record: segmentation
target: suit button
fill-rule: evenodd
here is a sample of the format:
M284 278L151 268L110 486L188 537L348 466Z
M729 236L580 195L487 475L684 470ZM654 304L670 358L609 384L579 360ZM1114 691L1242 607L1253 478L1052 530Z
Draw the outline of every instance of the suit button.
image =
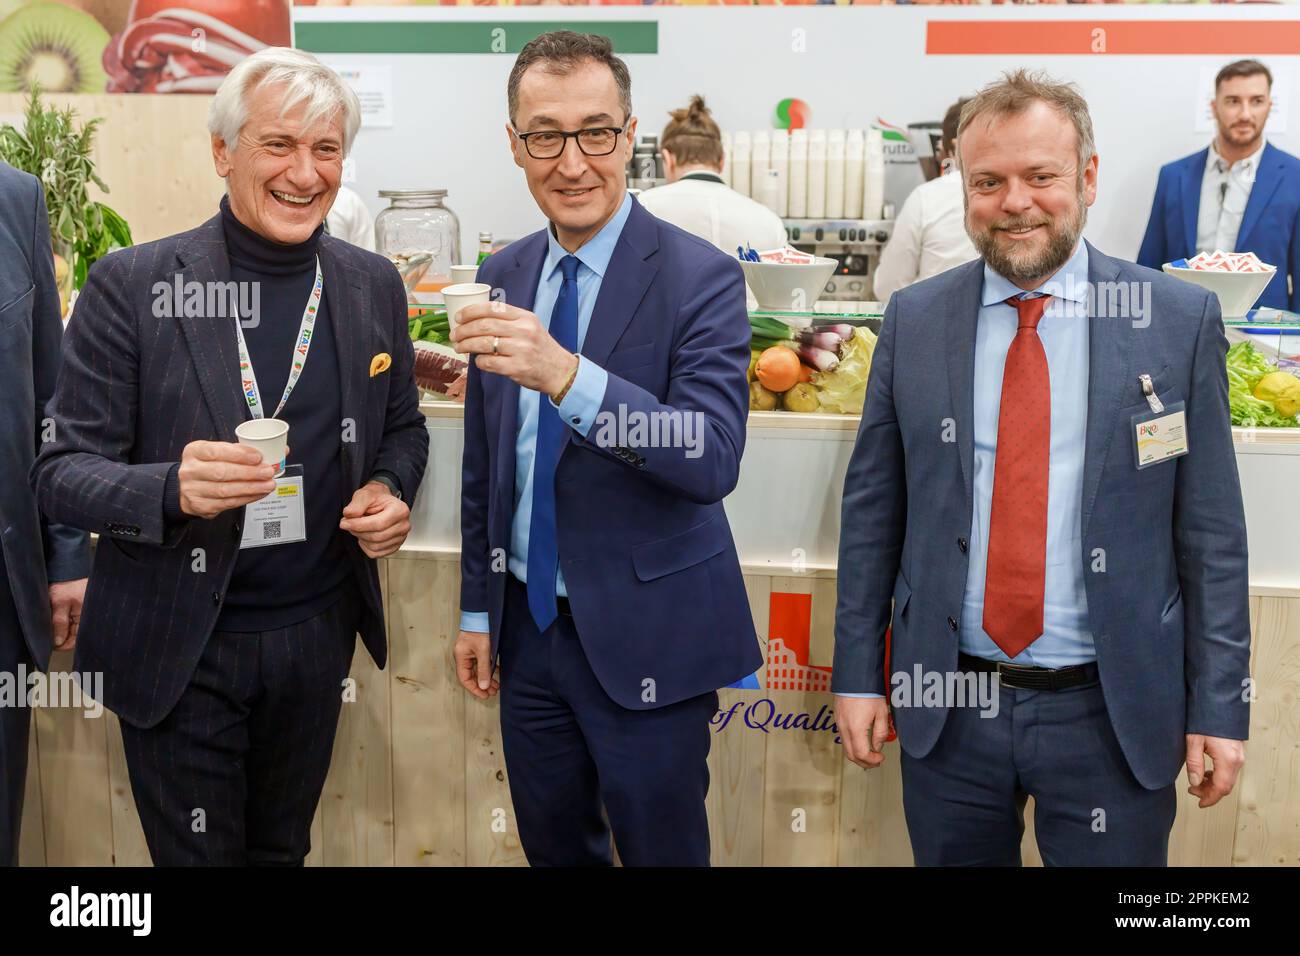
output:
M241 527L241 522L235 521L232 527L232 536L236 538L241 537L242 528Z
M964 554L968 552L968 544L967 539L963 537L958 537L957 542L960 551Z
M958 631L958 622L954 617L950 616L947 619L948 627L949 625L951 631Z
M214 605L220 606L221 601L221 596L220 592L214 590L211 595Z

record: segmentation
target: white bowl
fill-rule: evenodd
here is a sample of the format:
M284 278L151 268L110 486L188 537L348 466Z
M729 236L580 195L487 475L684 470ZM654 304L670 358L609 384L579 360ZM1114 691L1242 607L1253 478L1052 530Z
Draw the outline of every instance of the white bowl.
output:
M1227 272L1179 268L1167 263L1162 266L1164 272L1212 291L1220 301L1222 314L1225 319L1244 317L1263 292L1276 273L1276 267L1268 266L1267 271L1253 273Z
M823 293L827 282L838 265L836 260L826 257L817 257L808 264L740 261L748 285L756 298L760 311L812 311L814 304Z

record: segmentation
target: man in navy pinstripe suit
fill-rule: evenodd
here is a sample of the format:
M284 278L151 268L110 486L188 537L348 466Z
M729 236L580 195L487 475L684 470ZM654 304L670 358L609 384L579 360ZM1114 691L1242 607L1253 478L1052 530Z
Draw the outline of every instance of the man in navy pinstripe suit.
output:
M53 517L100 534L78 647L77 668L103 672L104 704L119 714L133 792L155 864L297 865L308 852L310 825L325 779L357 631L381 668L387 645L374 559L397 551L409 530L409 506L423 475L429 442L415 387L403 284L390 262L321 233L341 180L342 162L360 124L359 102L343 80L308 54L274 47L240 62L215 96L209 118L216 169L228 184L219 215L195 230L108 256L92 270L76 309L51 410L56 430L32 469L38 497ZM274 466L235 440L235 427L254 417L288 422L290 453ZM258 515L287 501L302 504L282 518Z

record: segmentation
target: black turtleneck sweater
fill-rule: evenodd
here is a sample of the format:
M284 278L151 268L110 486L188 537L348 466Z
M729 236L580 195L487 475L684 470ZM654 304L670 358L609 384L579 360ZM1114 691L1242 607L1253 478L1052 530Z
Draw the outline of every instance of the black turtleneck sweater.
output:
M288 464L303 464L306 541L240 550L215 628L224 631L265 631L290 626L323 612L354 586L345 533L338 528L342 510L350 499L341 458L342 411L338 359L329 309L331 289L327 276L306 362L293 392L278 417L290 423ZM260 283L260 320L256 327L243 329L266 417L271 417L287 383L301 319L314 279L320 228L303 244L285 245L272 242L249 229L232 214L227 197L220 204L232 280Z

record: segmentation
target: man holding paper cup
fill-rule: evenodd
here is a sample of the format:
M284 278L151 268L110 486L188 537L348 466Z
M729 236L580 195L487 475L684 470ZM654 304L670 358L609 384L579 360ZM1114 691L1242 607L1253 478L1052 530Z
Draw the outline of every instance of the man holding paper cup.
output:
M459 682L479 700L500 692L503 750L522 847L533 865L609 865L612 837L624 865L708 865L709 724L717 711L717 689L752 675L761 660L738 558L721 500L736 484L746 433L749 330L740 265L712 245L652 216L626 192L625 169L635 132L627 67L603 37L557 30L525 44L509 78L509 148L549 226L492 255L478 271L493 300L461 306L451 333L458 349L471 355L466 401L462 497L462 620L454 654ZM662 427L652 442L644 426L651 421Z
M375 560L399 549L409 529L409 507L422 478L429 444L415 384L403 284L390 262L321 232L361 118L357 97L337 75L307 53L272 47L241 61L222 83L208 114L215 165L228 187L218 215L194 230L107 256L91 270L65 341L64 364L50 409L56 428L32 469L37 495L50 516L100 535L77 648L77 669L104 672L104 704L119 715L132 789L155 864L300 865L309 849L309 829L325 778L357 632L379 667L386 661L385 633Z

